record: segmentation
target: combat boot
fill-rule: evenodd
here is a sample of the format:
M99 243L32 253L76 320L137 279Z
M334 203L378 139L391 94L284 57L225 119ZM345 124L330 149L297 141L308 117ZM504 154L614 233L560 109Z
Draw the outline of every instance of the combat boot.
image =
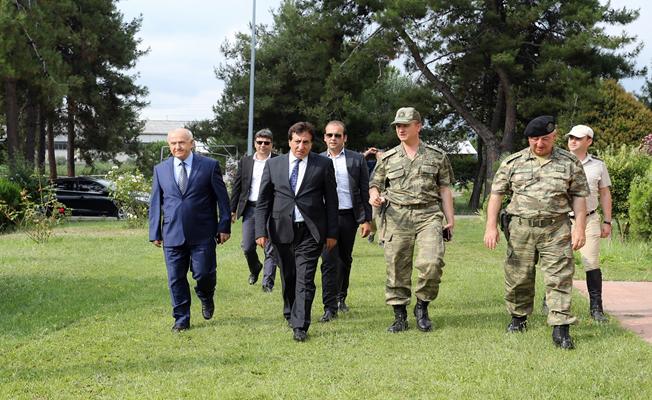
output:
M569 325L555 325L552 332L552 337L553 341L556 346L566 350L574 349L574 345L571 337L569 333Z
M590 304L590 312L591 318L597 322L607 322L608 320L603 311L602 300L602 274L600 268L595 270L587 271L586 276L587 290L589 294Z
M511 321L507 327L506 331L508 333L525 332L527 328L527 316L514 316L513 314Z
M414 314L416 318L417 326L418 329L423 332L427 332L432 331L432 323L428 315L427 309L429 302L424 301L417 299L417 301L414 310Z
M407 314L407 310L405 305L393 305L394 312L395 316L395 320L390 327L386 330L391 333L396 333L404 331L408 329Z

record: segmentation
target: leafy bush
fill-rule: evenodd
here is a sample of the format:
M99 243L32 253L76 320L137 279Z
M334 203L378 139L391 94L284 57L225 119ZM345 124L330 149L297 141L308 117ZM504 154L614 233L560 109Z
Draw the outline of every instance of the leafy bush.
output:
M652 158L637 148L624 145L617 149L609 147L604 151L599 153L600 158L606 163L612 182L611 191L613 201L612 210L613 218L615 218L621 233L621 238L625 238L629 233L630 222L629 219L629 203L628 199L632 182L638 177L644 176L652 160Z
M20 211L21 193L21 189L19 185L4 178L0 178L0 206L3 206L10 210L16 211ZM0 213L0 233L8 230L14 226L13 222L3 213Z
M645 240L652 239L652 163L644 176L635 177L631 185L631 189L629 195L629 216L633 233L638 237Z
M111 196L127 221L127 226L132 228L144 226L148 218L149 194L151 183L138 171L130 171L122 170L114 166L105 177L115 185L111 188Z

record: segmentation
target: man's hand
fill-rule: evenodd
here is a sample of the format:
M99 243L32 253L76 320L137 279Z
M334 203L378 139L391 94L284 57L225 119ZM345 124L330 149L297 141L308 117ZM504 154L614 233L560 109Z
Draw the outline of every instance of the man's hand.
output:
M377 190L375 191L370 192L370 195L369 204L373 206L374 207L380 207L386 200L384 197L380 196Z
M371 147L367 149L363 154L363 155L366 159L370 154L374 154L375 155L378 151L378 149L374 147Z
M162 245L162 241L160 240L155 240L151 242L157 247L161 247Z
M496 246L499 241L499 232L497 227L495 224L489 225L488 223L485 230L484 239L484 243L487 248L494 250Z
M573 228L571 237L573 250L578 250L585 245L585 230L583 229L574 229Z
M217 240L218 238L218 244L223 244L230 239L230 234L228 233L218 233Z
M333 238L326 238L326 242L325 247L326 245L326 250L330 252L336 245L337 243L337 239Z
M235 223L236 219L236 214L237 213L233 212L231 214L231 222L232 224Z
M265 237L264 236L256 239L256 244L262 248L266 247L265 246L267 241L267 237Z
M612 228L611 224L602 223L601 226L601 232L600 237L602 238L606 238L610 236L611 234Z
M360 229L361 237L364 238L368 236L371 232L371 223L369 222L364 222L364 223L360 225Z

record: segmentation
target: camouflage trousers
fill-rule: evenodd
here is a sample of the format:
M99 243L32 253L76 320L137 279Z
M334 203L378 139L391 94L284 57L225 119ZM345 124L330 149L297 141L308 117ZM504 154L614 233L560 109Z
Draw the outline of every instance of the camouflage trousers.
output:
M413 265L419 272L415 288L415 296L422 301L432 301L437 297L444 265L444 243L442 237L442 212L431 208L425 209L412 209L405 207L390 205L385 212L381 229L384 242L384 253L387 266L387 277L385 293L385 297L387 305L406 305L410 303L411 295L411 278Z
M566 219L545 227L531 227L523 220L515 216L510 223L510 239L507 245L507 257L504 268L505 274L505 299L508 312L514 316L526 316L532 313L535 293L535 269L538 261L542 271L546 292L546 299L549 310L547 321L549 325L562 325L574 323L577 319L570 314L571 304L572 280L574 272L574 262L571 241L571 231L570 222Z

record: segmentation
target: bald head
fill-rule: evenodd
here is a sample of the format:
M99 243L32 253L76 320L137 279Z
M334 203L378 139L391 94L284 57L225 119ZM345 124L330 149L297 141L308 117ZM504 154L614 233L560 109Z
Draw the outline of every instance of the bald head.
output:
M168 132L167 139L171 154L175 157L181 160L185 160L190 154L194 146L194 142L192 133L190 130L183 128L178 128Z

